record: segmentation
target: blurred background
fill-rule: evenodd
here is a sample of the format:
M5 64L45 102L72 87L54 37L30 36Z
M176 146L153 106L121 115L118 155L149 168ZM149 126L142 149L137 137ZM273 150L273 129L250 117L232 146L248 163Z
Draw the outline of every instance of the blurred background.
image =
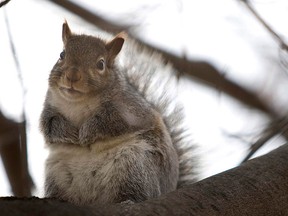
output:
M194 141L199 147L197 151L200 156L200 177L204 178L239 165L250 152L256 149L254 144L262 146L252 157L264 154L283 144L288 136L286 131L287 123L286 119L288 100L288 59L286 42L288 35L287 21L288 17L288 0L257 0L251 1L229 0L139 0L135 1L127 0L118 1L114 0L98 1L71 0L67 1L47 0L12 0L0 8L0 112L0 152L1 156L0 171L0 196L16 195L20 196L29 195L43 196L44 163L48 154L38 127L39 118L45 97L48 76L62 49L61 29L65 18L74 32L96 35L111 34L124 30L141 43L162 53L167 60L171 60L172 64L179 72L178 93L186 114L185 120ZM252 7L271 29L264 26L251 11Z

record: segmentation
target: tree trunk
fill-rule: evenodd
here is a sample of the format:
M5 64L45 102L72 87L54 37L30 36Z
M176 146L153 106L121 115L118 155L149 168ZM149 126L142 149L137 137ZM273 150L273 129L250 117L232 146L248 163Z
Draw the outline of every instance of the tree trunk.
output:
M16 196L31 196L31 191L34 185L29 173L28 170L27 152L26 145L26 127L25 122L18 123L5 117L0 110L0 155L13 193Z

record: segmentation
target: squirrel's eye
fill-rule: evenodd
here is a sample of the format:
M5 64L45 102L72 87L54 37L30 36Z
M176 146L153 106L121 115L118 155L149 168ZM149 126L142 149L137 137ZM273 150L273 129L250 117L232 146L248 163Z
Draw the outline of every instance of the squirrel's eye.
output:
M65 51L62 51L60 54L60 58L62 61L65 57Z
M97 63L96 67L97 65L97 69L101 70L101 71L105 69L105 63L104 59L100 59Z

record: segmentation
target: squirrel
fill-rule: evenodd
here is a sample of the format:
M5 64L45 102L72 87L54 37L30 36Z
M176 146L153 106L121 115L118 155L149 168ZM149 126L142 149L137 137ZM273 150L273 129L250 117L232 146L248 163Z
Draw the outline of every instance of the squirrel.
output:
M184 138L184 130L180 127L182 120L181 109L174 108L168 112L169 103L164 93L155 100L144 94L148 87L152 82L153 72L145 76L143 70L149 71L149 66L141 66L130 65L121 68L117 63L116 58L122 49L126 36L121 33L108 41L89 35L72 33L66 21L62 25L62 37L64 48L49 75L48 88L42 112L40 118L40 128L49 151L45 169L45 197L53 197L79 205L108 204L126 202L140 202L170 192L195 179L195 163L189 154L192 148ZM142 61L136 55L130 56L132 60ZM154 58L155 54L151 54L149 58ZM128 74L134 70L134 75Z

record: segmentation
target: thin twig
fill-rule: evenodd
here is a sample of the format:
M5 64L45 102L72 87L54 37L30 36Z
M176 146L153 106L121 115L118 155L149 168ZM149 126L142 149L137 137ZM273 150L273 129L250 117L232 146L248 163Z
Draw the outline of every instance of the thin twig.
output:
M278 131L269 131L267 132L260 137L250 148L250 150L246 157L242 160L241 164L249 160L263 145L277 134L278 134Z
M23 95L25 95L26 91L24 86L22 74L20 63L18 59L17 54L13 40L13 39L12 35L8 18L5 8L4 10L4 15L6 27L9 40L9 42L12 54L13 54L13 58L16 68L16 72L17 70L18 77L21 87L23 90ZM24 115L24 110L23 113Z
M249 10L256 18L266 29L276 40L280 47L285 50L288 51L288 46L284 41L284 40L279 34L275 32L271 26L267 24L264 20L254 8L250 2L249 0L238 0L244 3Z
M241 163L243 163L250 159L260 148L272 138L278 135L281 135L287 139L288 137L288 118L284 117L284 118L279 119L272 122L269 125L264 131L261 136L250 148L250 150L246 157L245 157Z

